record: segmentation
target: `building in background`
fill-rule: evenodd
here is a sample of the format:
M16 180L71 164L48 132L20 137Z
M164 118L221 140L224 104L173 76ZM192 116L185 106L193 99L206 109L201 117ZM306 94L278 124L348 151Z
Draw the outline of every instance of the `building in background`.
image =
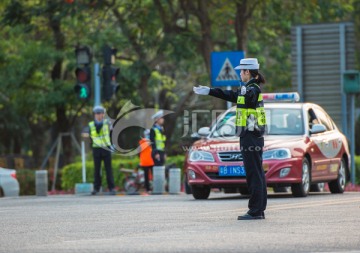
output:
M299 93L302 101L316 103L322 106L329 114L344 134L348 136L349 131L348 120L349 103L347 98L342 89L342 74L347 70L353 70L356 68L355 61L355 36L353 23L332 23L328 24L315 24L294 26L291 33L292 39L292 82L293 90Z

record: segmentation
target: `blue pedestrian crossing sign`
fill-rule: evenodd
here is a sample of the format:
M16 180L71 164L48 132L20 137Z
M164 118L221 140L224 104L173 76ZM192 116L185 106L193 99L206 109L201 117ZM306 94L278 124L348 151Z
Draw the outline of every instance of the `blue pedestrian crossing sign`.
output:
M244 51L228 51L226 52L211 52L211 85L215 87L220 86L239 86L240 82L240 74L239 70L235 70L234 68L239 65L240 60L244 58Z

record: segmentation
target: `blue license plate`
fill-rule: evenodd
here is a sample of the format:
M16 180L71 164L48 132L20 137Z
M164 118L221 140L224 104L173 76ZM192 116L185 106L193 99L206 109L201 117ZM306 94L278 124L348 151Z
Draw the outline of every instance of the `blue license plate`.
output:
M246 175L245 168L242 166L219 166L219 176L244 176Z

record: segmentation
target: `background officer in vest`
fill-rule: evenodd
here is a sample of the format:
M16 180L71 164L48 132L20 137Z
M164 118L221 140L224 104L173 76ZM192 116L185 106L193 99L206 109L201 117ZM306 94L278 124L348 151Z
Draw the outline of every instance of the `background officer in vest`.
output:
M165 147L166 137L164 133L163 125L164 123L164 119L162 118L164 114L162 110L160 110L151 117L156 121L150 131L150 139L152 147L152 155L155 167L156 166L163 166L165 163L166 156L165 151Z
M211 88L204 86L194 87L193 89L196 94L203 95L209 95L229 101L237 103L236 116L236 120L237 132L240 136L240 148L246 173L246 177L248 188L250 193L250 197L248 205L249 211L244 215L238 217L238 220L265 219L264 213L267 203L267 187L264 172L262 166L262 156L264 144L264 140L263 135L265 131L266 123L265 113L263 103L261 92L259 84L265 84L265 79L259 72L259 66L257 58L247 58L241 60L240 65L234 68L240 70L241 80L246 84L236 91L228 90L222 90L218 88Z
M93 152L94 166L94 190L91 194L95 195L99 192L101 185L101 163L103 160L106 172L106 176L108 187L110 194L114 195L116 194L111 164L111 155L110 148L111 150L110 130L111 132L110 122L104 118L105 113L105 109L101 106L95 106L93 109L94 117L94 121L89 122L89 128L92 148Z

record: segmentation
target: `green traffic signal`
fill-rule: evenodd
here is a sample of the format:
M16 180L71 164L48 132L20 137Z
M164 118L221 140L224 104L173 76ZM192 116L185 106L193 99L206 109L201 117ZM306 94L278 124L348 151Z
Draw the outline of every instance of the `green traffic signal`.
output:
M79 97L83 99L87 99L89 95L87 90L86 87L81 87Z
M91 95L91 70L89 66L85 66L81 67L77 67L75 71L77 82L74 88L78 98L82 100L86 100L90 99Z
M86 100L90 98L91 96L91 92L90 88L87 84L81 83L80 84L76 84L74 88L75 92L76 92L79 99Z

